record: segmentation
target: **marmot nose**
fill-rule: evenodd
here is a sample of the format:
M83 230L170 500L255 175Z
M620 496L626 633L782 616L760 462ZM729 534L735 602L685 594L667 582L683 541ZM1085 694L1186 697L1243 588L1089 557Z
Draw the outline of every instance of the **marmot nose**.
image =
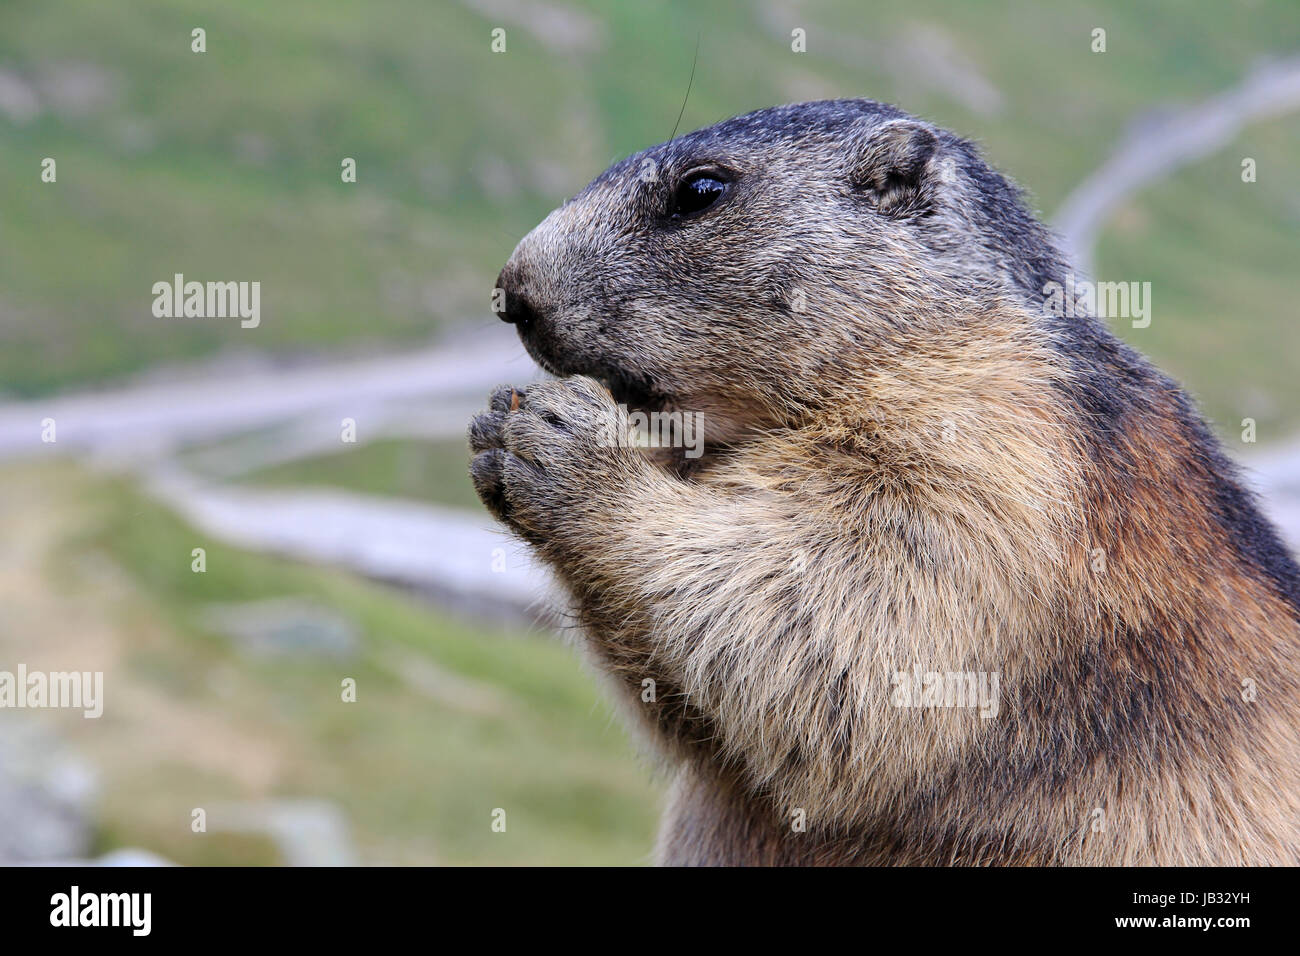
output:
M539 312L534 303L520 289L520 285L508 269L503 271L498 278L497 287L502 293L498 314L503 321L516 325L521 331L535 323L539 317Z
M517 326L522 330L534 324L540 316L528 298L519 292L514 294L506 293L505 310L501 314L502 320Z

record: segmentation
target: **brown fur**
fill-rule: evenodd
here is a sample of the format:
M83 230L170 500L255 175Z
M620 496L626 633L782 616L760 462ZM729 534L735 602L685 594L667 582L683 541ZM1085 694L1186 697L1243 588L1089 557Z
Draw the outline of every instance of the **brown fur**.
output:
M541 363L572 377L497 395L471 429L476 487L488 505L537 549L571 591L592 659L677 776L657 852L669 864L1300 864L1300 615L1295 571L1179 390L1089 319L1076 329L1044 314L1031 289L1061 266L1048 240L1019 211L987 213L1004 184L958 139L876 105L846 100L811 114L758 113L650 151L666 184L702 158L740 169L724 204L691 227L651 234L647 209L660 202L616 166L522 242L502 278L508 293L529 301L524 339ZM712 424L709 454L694 467L665 467L636 448L609 448L596 439L604 423L625 418L604 383L637 407L702 409ZM991 720L970 709L895 707L891 674L916 671L1000 674L1001 707ZM765 296L774 278L809 290L810 315Z

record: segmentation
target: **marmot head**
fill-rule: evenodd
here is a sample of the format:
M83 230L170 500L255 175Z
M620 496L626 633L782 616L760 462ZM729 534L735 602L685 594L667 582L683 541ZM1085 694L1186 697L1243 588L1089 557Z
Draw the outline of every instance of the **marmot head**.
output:
M984 162L970 143L888 106L865 100L838 100L779 107L748 114L671 140L618 162L551 214L520 242L500 275L505 320L515 324L528 351L543 368L557 375L588 374L605 382L618 400L643 409L678 408L708 415L711 443L814 406L830 380L842 381L864 362L901 360L898 333L942 334L944 322L979 304L1010 296L1031 302L1064 269L1047 233L1023 207L1016 189Z

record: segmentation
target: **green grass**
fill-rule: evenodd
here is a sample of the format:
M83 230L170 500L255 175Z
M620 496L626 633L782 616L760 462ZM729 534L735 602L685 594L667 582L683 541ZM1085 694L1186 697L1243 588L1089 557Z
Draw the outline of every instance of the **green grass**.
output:
M251 473L241 479L251 484L275 486L325 486L346 488L361 493L426 501L473 510L481 508L468 474L468 452L463 440L439 442L387 439L352 447L328 455L300 460Z
M1130 322L1116 321L1116 331L1188 385L1223 434L1238 435L1243 417L1255 418L1261 443L1287 438L1300 423L1300 376L1296 376L1296 356L1300 356L1300 324L1296 320L1296 262L1300 260L1300 204L1290 172L1300 151L1300 121L1275 125L1249 130L1219 156L1186 171L1177 181L1154 186L1126 208L1101 240L1097 272L1109 278L1152 282L1152 320L1149 329L1132 329ZM1255 184L1240 181L1240 161L1245 155L1254 158L1263 172ZM1187 199L1186 188L1196 191L1196 201Z
M86 736L87 749L107 765L100 850L120 845L142 846L181 863L258 863L273 851L255 839L189 833L189 808L241 799L311 797L335 801L347 815L365 862L536 864L638 864L648 860L657 812L656 785L572 650L545 634L524 635L460 621L401 593L336 572L239 551L211 541L122 482L60 472L42 484L94 504L94 521L61 547L49 574L63 593L86 593L88 569L107 562L128 582L127 596L97 610L126 643L122 668L105 676L119 703L106 709L105 725L76 720L72 731ZM353 621L363 639L357 659L342 663L305 656L268 660L247 657L203 625L203 611L209 604L249 601L287 595L309 598ZM218 736L240 736L274 752L273 768L261 787L249 784L243 765L205 772L157 742L171 722L154 716L123 732L122 761L102 731L147 700L160 700L178 727L219 727ZM402 674L424 665L471 684L480 694L469 703L420 694ZM340 681L346 676L357 681L357 703L340 701ZM489 825L494 808L507 810L508 831L494 834ZM207 572L190 570L192 548L207 548ZM193 749L212 747L197 730ZM257 759L241 750L235 757L256 766Z
M563 1L563 7L587 16L600 38L591 50L553 51L523 26L451 0L282 0L126 0L116 4L15 0L0 9L0 67L34 83L47 108L28 124L0 123L0 391L29 396L118 378L158 362L199 358L230 347L296 352L404 347L459 321L491 321L486 305L493 279L519 235L612 160L668 137L677 115L698 36L699 62L683 129L777 102L820 95L865 95L894 102L979 140L1048 213L1106 157L1134 114L1153 105L1195 101L1233 85L1258 58L1300 48L1300 21L1285 1L1190 9L1176 1L1043 4L1028 0L967 4L922 0L907 5L816 0L774 17L755 4ZM1265 436L1300 424L1300 385L1291 371L1295 340L1292 278L1300 244L1289 172L1300 159L1299 120L1293 115L1251 127L1236 143L1138 196L1105 232L1097 256L1100 278L1154 283L1154 327L1133 341L1187 380L1222 428L1253 412ZM256 331L218 320L159 320L150 315L150 285L179 271L197 279L261 280L264 318ZM920 27L938 33L1003 95L999 111L978 113L932 81L904 41ZM102 104L81 112L53 107L40 78L86 63L107 75L111 91ZM1242 154L1259 159L1260 181L1244 189L1237 175ZM208 53L191 54L188 35L195 25L208 30ZM1090 53L1089 34L1098 25L1108 30L1108 53ZM508 53L490 53L489 31L507 27ZM58 183L39 182L40 160L58 159ZM808 53L790 52L789 29L808 30ZM358 183L339 181L343 156L358 160Z

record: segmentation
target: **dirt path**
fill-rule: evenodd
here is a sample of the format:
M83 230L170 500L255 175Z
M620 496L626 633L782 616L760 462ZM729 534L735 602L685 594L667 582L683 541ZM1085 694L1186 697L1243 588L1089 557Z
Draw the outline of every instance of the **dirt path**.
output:
M29 402L0 404L0 459L70 452L136 457L142 454L168 455L184 444L208 442L305 417L324 417L335 430L343 417L364 421L368 415L385 416L388 409L413 404L482 402L491 387L502 382L531 381L538 371L513 335L502 325L469 344L359 361L344 361L300 369L265 368L234 376L197 374L182 380L142 384L98 392L69 394ZM42 443L43 421L54 421L56 442Z
M243 548L274 553L316 563L341 565L362 575L411 587L486 617L528 617L545 612L550 584L523 546L514 541L487 515L408 501L317 489L262 490L204 482L175 467L163 465L149 472L146 488L198 529Z
M1194 106L1179 110L1149 111L1137 117L1109 159L1071 193L1059 208L1053 224L1074 264L1085 274L1091 274L1091 253L1106 218L1132 193L1192 162L1225 147L1247 124L1300 109L1300 56L1262 65L1250 73L1239 85Z

